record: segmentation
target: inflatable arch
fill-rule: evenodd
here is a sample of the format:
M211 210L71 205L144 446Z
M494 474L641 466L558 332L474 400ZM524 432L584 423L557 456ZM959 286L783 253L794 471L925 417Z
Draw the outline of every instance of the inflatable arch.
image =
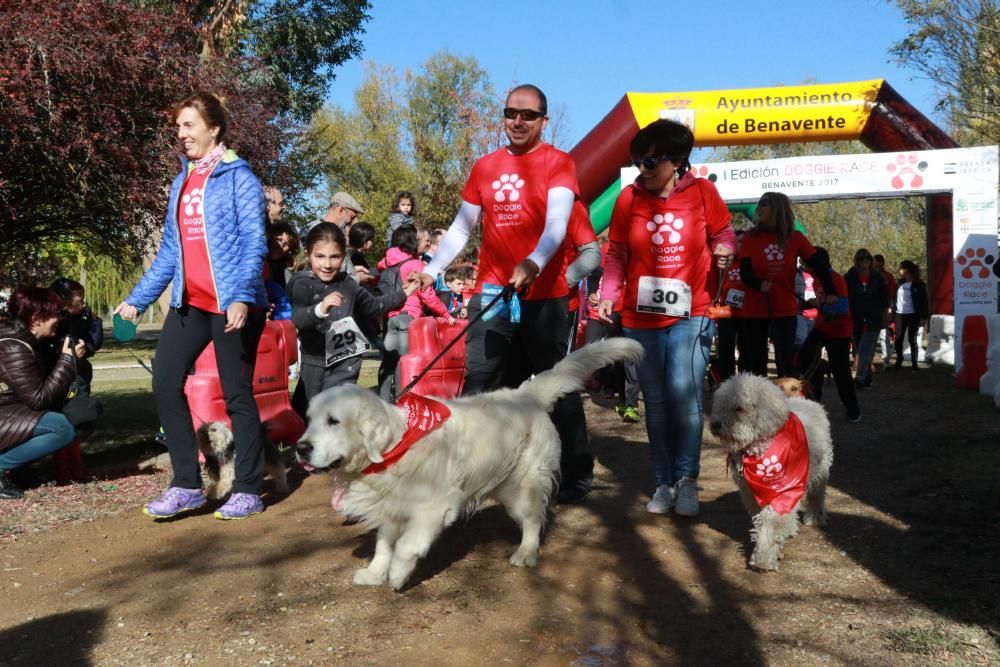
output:
M659 118L671 118L692 127L697 147L775 143L859 140L874 152L906 151L959 147L955 141L905 100L881 78L860 82L712 91L663 93L628 93L570 152L576 164L582 199L589 204L595 229L602 231L609 223L611 210L621 188L619 168L630 163L628 144L638 129ZM928 276L932 313L953 313L952 198L950 194L927 195Z

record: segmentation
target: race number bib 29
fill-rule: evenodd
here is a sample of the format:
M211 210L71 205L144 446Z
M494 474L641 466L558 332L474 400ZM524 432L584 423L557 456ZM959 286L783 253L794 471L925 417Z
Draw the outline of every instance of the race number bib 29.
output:
M735 309L739 309L742 308L744 301L744 291L734 288L730 288L727 292L725 300L726 304Z
M332 323L326 335L326 367L344 359L362 354L373 347L366 338L359 328L353 317L348 316Z
M688 284L681 280L648 276L641 276L638 282L637 312L684 318L690 317L692 298L691 290Z

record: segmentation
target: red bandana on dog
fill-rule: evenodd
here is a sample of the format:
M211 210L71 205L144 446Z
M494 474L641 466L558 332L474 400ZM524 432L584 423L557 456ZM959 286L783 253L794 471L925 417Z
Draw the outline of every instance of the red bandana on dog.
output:
M397 405L406 410L406 430L398 444L383 455L383 462L373 463L363 470L363 474L373 474L383 471L399 461L412 445L429 433L442 425L451 414L450 409L441 402L429 398L409 393L399 399Z
M809 468L809 454L807 441L804 429L800 420L794 413L790 412L786 423L776 435L762 457L747 455L743 456L742 473L761 509L769 504L781 515L785 515L795 507L805 491Z

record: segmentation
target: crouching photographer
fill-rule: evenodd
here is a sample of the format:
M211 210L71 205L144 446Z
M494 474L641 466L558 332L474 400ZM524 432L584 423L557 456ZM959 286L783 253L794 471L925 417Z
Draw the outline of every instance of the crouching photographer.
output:
M74 441L75 430L65 415L60 412L76 374L76 360L84 355L84 344L79 342L73 347L69 338L65 338L50 369L44 367L35 350L38 341L54 338L60 321L61 299L51 290L35 287L19 287L10 298L7 315L0 318L0 499L17 499L23 496L8 474L48 455L64 449Z

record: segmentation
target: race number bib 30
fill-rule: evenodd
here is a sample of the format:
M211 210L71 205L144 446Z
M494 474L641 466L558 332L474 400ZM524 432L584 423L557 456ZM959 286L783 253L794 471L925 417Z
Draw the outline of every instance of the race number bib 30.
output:
M648 276L641 276L638 282L638 289L636 311L646 313L657 314L665 316L686 318L690 316L692 297L690 286L681 280Z
M734 288L730 288L726 294L725 303L735 309L739 309L742 308L744 301L744 291Z
M366 338L359 328L353 317L348 316L332 323L326 335L326 367L344 359L362 354L373 347Z

